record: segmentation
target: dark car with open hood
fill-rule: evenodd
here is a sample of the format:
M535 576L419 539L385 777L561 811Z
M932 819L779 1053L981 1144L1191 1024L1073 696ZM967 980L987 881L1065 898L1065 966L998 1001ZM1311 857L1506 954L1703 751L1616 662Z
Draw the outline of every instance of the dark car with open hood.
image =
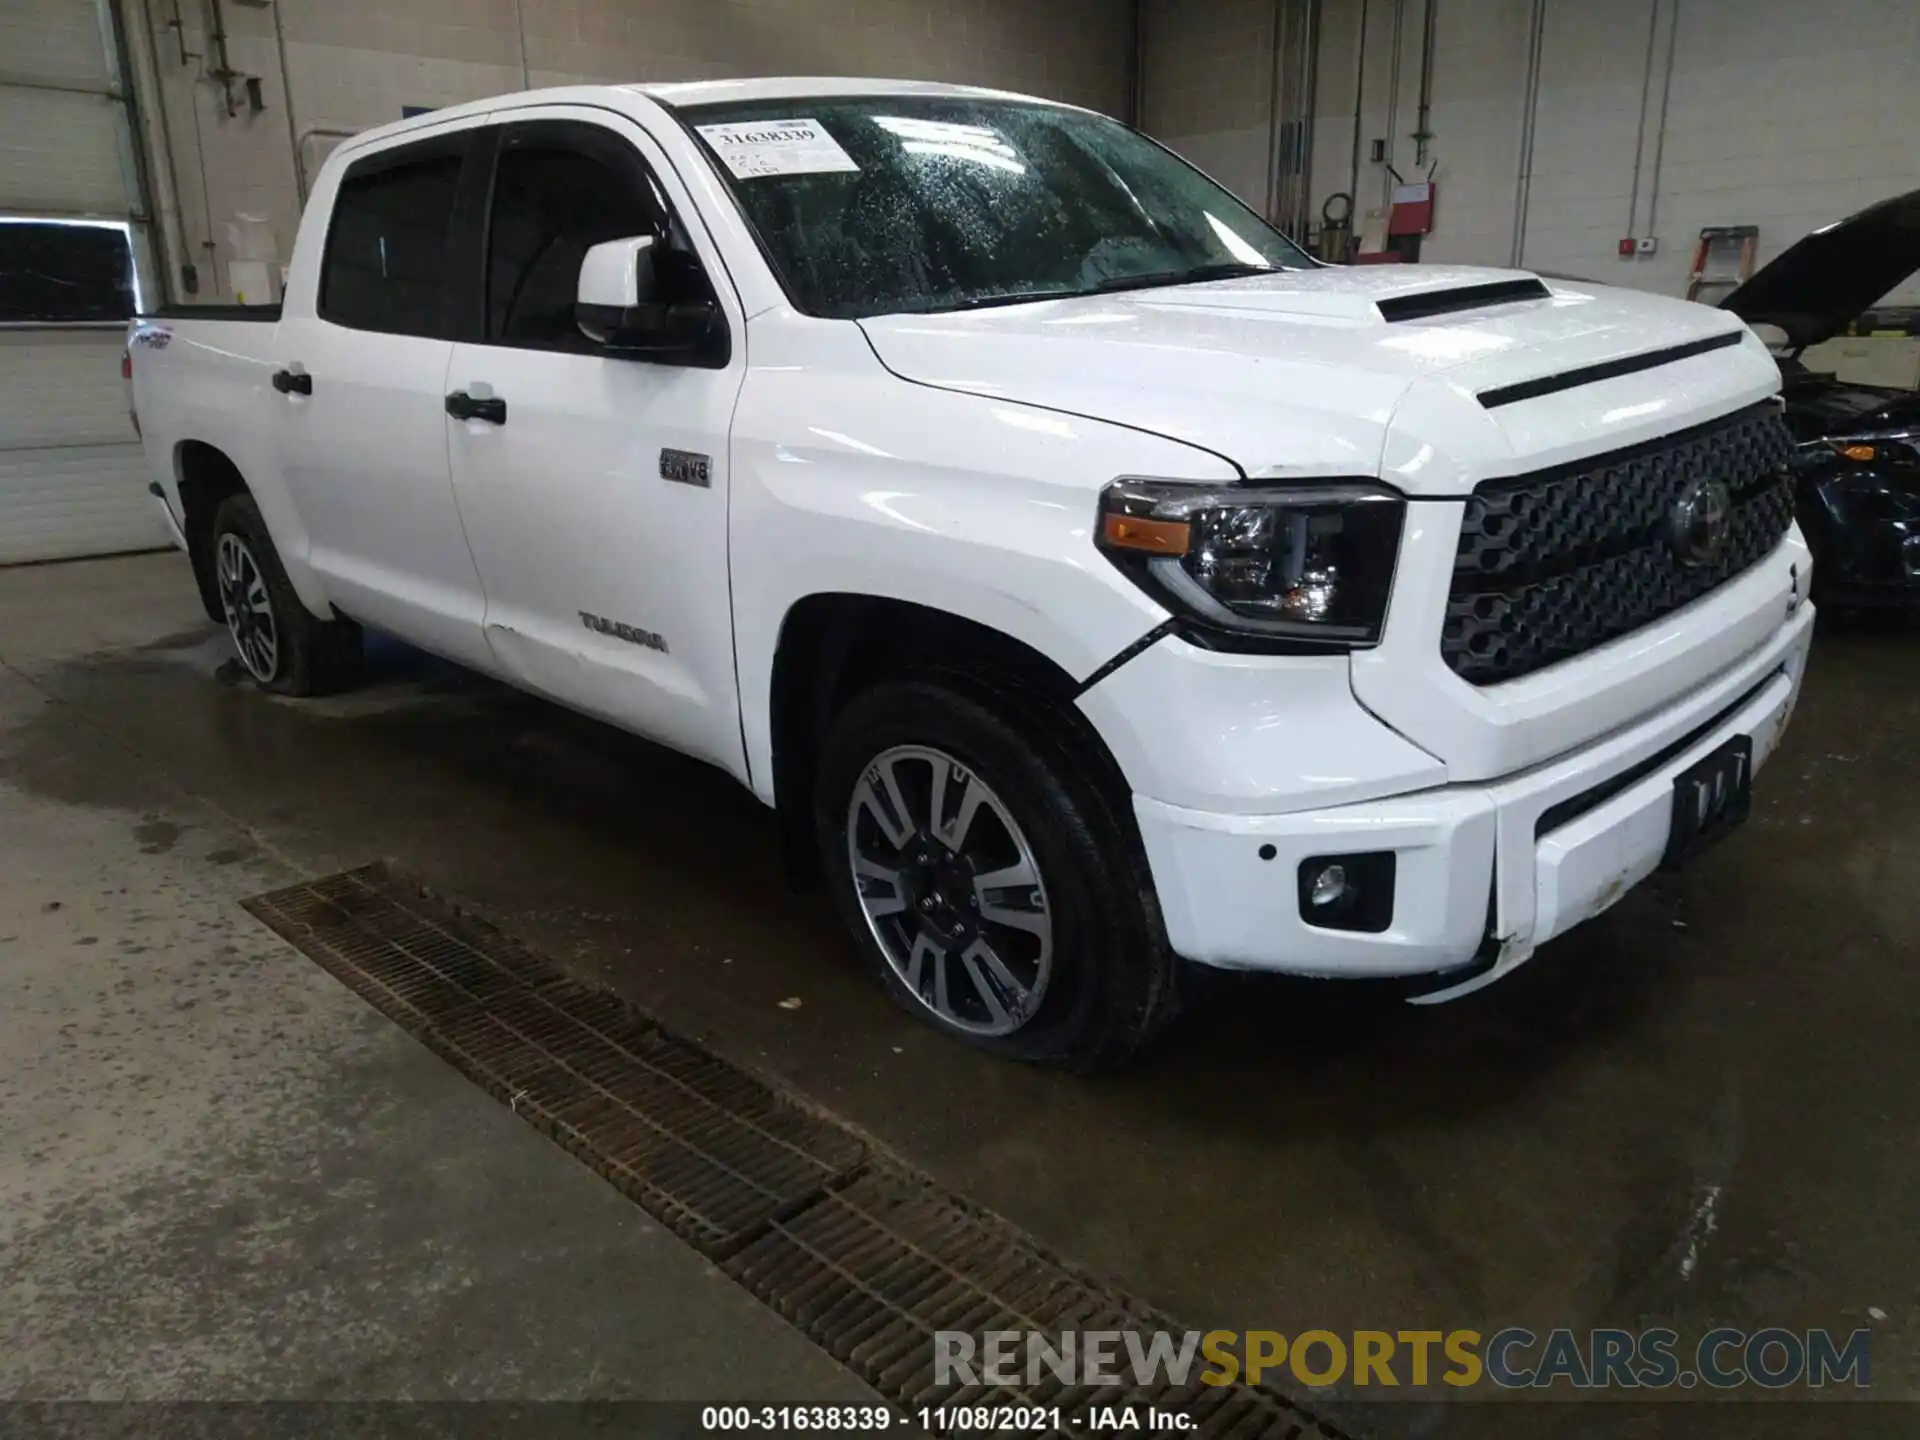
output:
M1797 443L1793 455L1799 522L1814 553L1814 595L1834 607L1920 607L1920 391L1848 383L1806 368L1799 357L1806 348L1836 336L1920 268L1920 190L1882 202L1811 234L1785 251L1720 302L1753 326L1779 331L1769 338L1780 355L1787 420Z

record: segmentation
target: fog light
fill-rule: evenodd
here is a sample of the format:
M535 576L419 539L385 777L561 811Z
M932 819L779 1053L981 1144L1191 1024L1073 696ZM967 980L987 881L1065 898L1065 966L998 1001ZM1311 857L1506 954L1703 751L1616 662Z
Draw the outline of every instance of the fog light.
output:
M1303 920L1314 928L1377 933L1389 928L1393 916L1396 867L1394 851L1310 857L1301 863L1297 877L1299 911Z
M1349 888L1346 870L1341 864L1326 864L1314 875L1309 892L1309 903L1316 908L1322 908L1336 904L1348 895Z

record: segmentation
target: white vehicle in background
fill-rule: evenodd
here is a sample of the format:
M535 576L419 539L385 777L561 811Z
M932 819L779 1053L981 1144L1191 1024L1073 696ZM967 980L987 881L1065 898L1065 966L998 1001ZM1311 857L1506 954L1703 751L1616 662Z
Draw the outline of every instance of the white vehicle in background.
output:
M247 668L264 689L303 695L347 682L365 625L713 763L777 809L794 856L817 865L873 969L905 1008L959 1037L1018 1057L1090 1067L1124 1060L1175 1011L1182 964L1404 981L1415 999L1472 991L1734 824L1792 709L1810 641L1808 554L1793 523L1775 362L1736 318L1698 305L1498 270L1320 267L1207 178L1124 126L1081 110L987 91L898 82L762 80L532 92L442 111L350 139L325 164L303 219L280 314L167 312L132 326L130 376L160 499Z

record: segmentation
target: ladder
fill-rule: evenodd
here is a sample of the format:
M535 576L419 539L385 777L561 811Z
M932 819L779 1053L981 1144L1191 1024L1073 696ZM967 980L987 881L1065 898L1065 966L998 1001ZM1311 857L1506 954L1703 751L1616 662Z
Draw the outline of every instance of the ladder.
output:
M1759 229L1754 225L1708 226L1702 229L1695 250L1686 296L1687 300L1699 300L1704 290L1730 291L1749 279L1754 269ZM1725 268L1730 262L1734 265L1731 273Z

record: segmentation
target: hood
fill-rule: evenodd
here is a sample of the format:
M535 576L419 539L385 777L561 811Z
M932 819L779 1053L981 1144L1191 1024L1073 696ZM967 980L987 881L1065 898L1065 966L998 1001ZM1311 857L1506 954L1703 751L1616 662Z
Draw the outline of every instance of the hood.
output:
M1879 203L1814 232L1787 249L1723 299L1719 306L1751 324L1771 324L1785 332L1794 348L1803 348L1837 335L1858 316L1920 268L1920 190Z
M1531 407L1490 398L1573 372L1745 332L1711 308L1609 287L1550 286L1523 272L1425 266L1335 267L943 314L877 317L860 322L881 362L898 376L916 383L1025 403L1156 433L1218 454L1251 476L1379 475L1388 428L1407 393L1424 380L1444 375L1459 421L1493 437L1509 432ZM1433 493L1453 493L1436 475Z

